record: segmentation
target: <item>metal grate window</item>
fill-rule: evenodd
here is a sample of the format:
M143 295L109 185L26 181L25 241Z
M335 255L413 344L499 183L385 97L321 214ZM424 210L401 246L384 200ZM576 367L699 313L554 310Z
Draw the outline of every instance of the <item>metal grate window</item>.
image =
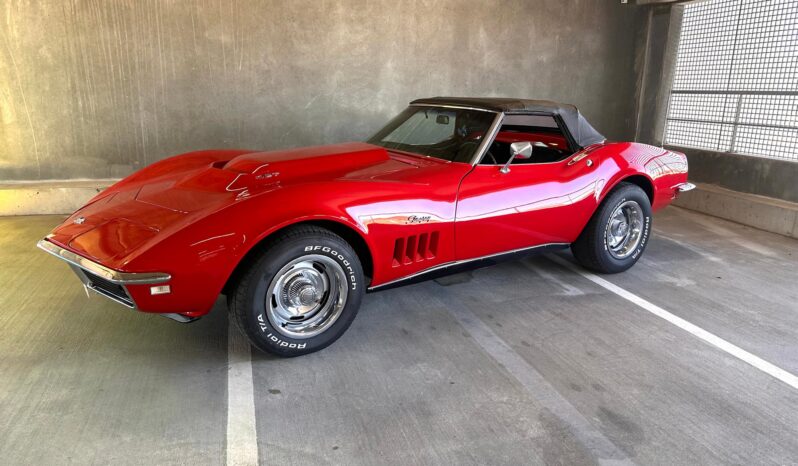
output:
M666 122L665 143L719 151L766 156L798 161L798 0L710 0L685 6L674 77Z

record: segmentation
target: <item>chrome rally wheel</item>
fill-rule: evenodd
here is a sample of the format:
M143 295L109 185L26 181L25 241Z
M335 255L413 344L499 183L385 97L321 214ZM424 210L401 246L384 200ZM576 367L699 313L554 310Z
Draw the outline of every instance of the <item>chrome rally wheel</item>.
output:
M625 259L636 250L641 240L644 221L644 217L641 206L635 200L628 200L617 206L610 216L605 235L608 247L608 251L615 259Z
M334 260L327 256L314 254L296 258L281 268L273 278L267 291L265 307L269 321L279 333L292 338L303 339L315 336L323 332L333 324L340 316L348 296L348 283L343 268Z

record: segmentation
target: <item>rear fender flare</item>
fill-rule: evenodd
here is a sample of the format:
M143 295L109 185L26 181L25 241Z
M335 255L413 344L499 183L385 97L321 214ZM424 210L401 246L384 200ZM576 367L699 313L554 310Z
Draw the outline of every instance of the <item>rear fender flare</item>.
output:
M626 170L615 175L606 183L602 189L598 200L598 204L604 201L607 195L615 189L621 182L628 182L640 186L647 195L652 205L654 204L656 192L654 181L646 174L637 170Z

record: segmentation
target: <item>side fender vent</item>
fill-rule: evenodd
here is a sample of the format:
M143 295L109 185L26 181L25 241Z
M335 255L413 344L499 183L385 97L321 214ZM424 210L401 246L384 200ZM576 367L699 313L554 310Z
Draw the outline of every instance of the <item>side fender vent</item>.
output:
M393 267L408 265L426 260L436 258L439 239L439 232L435 232L425 233L396 239L394 249L392 263Z

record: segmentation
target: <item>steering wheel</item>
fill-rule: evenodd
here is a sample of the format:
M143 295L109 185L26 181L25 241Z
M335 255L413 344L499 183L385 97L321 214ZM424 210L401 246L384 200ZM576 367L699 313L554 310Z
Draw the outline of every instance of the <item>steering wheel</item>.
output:
M490 150L488 150L485 154L483 158L483 160L488 159L490 160L491 164L495 165L499 165L497 160Z
M470 152L468 161L470 161L470 157L473 157L473 152L477 149L479 145L479 141L465 141L459 147L456 160L460 161L464 161L460 155L460 154L464 154Z

